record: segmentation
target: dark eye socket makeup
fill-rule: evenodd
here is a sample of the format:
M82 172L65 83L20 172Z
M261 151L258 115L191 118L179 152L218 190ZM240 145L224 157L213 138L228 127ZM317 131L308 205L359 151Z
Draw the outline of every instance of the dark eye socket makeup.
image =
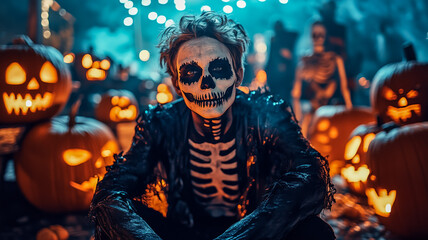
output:
M179 70L180 74L180 78L179 79L183 84L187 84L189 85L193 83L197 82L202 75L202 69L196 62L192 61L192 62L185 63L180 66Z
M208 70L209 72L214 78L219 79L229 79L231 78L233 74L231 66L227 58L216 58L209 63L209 67Z

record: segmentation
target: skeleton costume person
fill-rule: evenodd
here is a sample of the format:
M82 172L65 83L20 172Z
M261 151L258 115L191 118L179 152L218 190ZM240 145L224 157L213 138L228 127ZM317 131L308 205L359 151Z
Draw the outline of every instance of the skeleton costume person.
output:
M296 72L295 81L292 93L294 107L298 119L301 120L302 114L300 103L300 99L303 91L308 99L309 98L311 106L311 113L321 106L329 104L337 104L342 102L342 97L347 108L352 108L352 104L348 87L343 60L339 55L331 51L326 51L325 44L327 34L325 26L320 22L316 22L312 24L311 34L313 46L313 55L303 57ZM306 124L305 120L303 120L302 127Z
M132 146L127 153L117 155L115 163L109 167L104 179L98 184L91 207L91 215L96 225L96 239L294 239L335 239L331 227L317 216L323 208L331 206L334 189L330 182L327 162L302 136L288 105L284 101L266 93L253 92L247 95L236 89L242 81L243 72L242 61L248 39L243 27L225 16L206 11L199 16L184 16L177 27L173 26L166 29L161 38L161 63L165 63L177 91L183 98L171 103L150 108L139 115ZM144 194L147 185L157 182L162 177L166 183L164 190L167 197L168 209L166 218L135 199Z

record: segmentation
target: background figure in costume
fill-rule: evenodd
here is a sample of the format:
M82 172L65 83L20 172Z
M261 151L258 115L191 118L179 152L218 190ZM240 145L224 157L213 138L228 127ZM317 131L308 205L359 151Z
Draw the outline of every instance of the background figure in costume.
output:
M290 97L295 70L294 57L294 50L296 41L298 34L295 32L288 31L284 26L282 22L278 20L274 25L274 35L271 39L269 56L266 67L267 81L270 91L275 94L279 94L285 101L290 101L291 97Z
M294 109L298 120L302 120L302 133L306 134L307 128L310 123L311 115L321 106L331 104L336 105L345 103L347 108L352 108L352 104L345 71L343 60L339 55L331 51L326 51L325 42L327 34L325 26L320 22L316 22L312 24L311 35L313 46L313 53L309 56L302 57L296 72L294 85L292 93ZM303 116L300 98L308 99L310 102L310 109L308 113Z
M243 58L249 40L242 26L224 16L206 11L199 16L183 16L178 25L167 28L160 39L161 63L166 65L176 91L183 98L171 103L150 108L140 115L131 147L127 153L115 156L116 160L97 187L91 207L91 214L96 225L96 239L103 239L214 239L335 239L331 227L317 216L322 209L331 207L334 189L330 182L328 163L303 137L288 104L267 93L253 92L245 94L237 89L243 78ZM166 217L136 199L145 194L147 187L155 185L160 182L164 182L157 191L165 194L168 206Z

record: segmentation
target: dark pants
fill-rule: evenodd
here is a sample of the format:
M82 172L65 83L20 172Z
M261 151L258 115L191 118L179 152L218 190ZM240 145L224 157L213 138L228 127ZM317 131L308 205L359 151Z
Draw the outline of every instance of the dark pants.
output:
M142 217L163 240L173 239L176 240L183 239L190 240L194 239L196 240L213 239L221 234L235 222L229 218L222 218L214 219L210 218L206 219L195 219L195 226L192 228L188 228L177 223L165 219L162 215L155 211L146 207L141 204L136 204L139 205L137 208ZM284 239L287 240L308 240L312 239L323 240L332 240L336 238L331 227L325 222L317 216L311 216L296 225L292 230Z

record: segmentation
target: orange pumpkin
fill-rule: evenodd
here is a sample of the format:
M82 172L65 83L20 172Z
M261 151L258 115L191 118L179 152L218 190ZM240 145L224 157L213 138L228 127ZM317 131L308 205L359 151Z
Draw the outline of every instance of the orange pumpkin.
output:
M55 49L51 47L35 44L26 36L22 36L12 45L4 46L0 46L0 123L28 123L48 119L60 112L63 108L68 100L71 90L71 78L69 70L67 66L63 61L62 55Z
M74 62L74 67L76 71L78 77L80 81L84 82L88 81L92 82L93 81L104 81L107 77L111 66L111 62L108 58L102 59L96 56L92 53L80 53L75 56Z
M369 146L371 142L375 137L376 133L382 129L375 123L372 124L364 124L359 126L353 130L345 147L344 158L346 161L345 167L341 170L341 174L346 180L350 189L353 193L364 195L366 187L367 181L370 171L367 165L366 159L366 155Z
M379 216L379 220L384 224L387 229L397 234L410 239L428 239L428 231L426 218L428 215L428 160L428 122L423 122L408 125L379 132L370 144L367 155L367 163L372 172L373 177L369 183L369 187L366 192L370 204L374 206L376 212Z
M95 114L97 119L103 122L108 123L129 122L133 122L136 118L138 114L138 103L133 93L127 90L110 90L103 94L100 101L95 108Z
M15 159L17 181L21 190L28 201L40 209L50 212L64 212L88 209L97 182L102 178L106 171L104 167L113 163L113 154L117 152L119 148L114 136L110 129L102 123L94 119L83 117L71 118L67 116L60 116L38 125L31 129L25 137L22 146Z
M351 109L346 109L345 106L338 106L326 105L328 106L323 106L317 109L312 120L309 130L308 138L313 147L319 151L322 155L327 156L330 164L330 175L340 174L340 169L345 166L344 153L346 143L349 136L353 129L359 125L375 121L375 117L371 112L369 108L359 107Z
M392 121L400 125L408 124L425 121L428 121L428 64L414 61L406 61L387 65L381 68L374 77L370 95L371 95L371 102L374 110L380 117L381 123Z

